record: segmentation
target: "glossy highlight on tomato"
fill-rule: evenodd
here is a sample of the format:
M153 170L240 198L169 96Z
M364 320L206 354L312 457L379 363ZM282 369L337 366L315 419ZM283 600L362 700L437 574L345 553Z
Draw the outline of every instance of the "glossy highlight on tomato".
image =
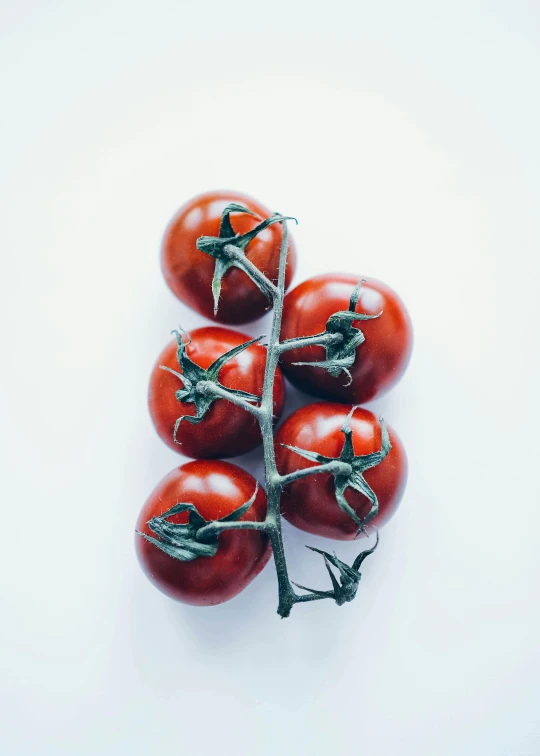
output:
M319 402L300 408L286 419L275 435L275 453L279 473L285 475L296 470L312 467L314 463L285 448L280 444L287 444L338 459L344 444L344 435L341 430L352 407L335 403ZM356 538L358 529L352 518L340 509L336 501L333 476L327 472L308 476L295 481L284 489L281 500L282 514L287 520L300 529L317 535L340 540L348 540ZM404 448L396 433L388 426L392 447L384 460L377 466L367 470L364 474L365 479L378 497L379 513L369 522L368 532L385 524L398 507L406 485L407 475L407 460ZM380 422L374 414L364 408L356 408L351 419L353 447L356 455L371 454L380 450L382 438ZM370 501L361 493L348 487L344 497L360 518L364 519L371 509Z
M196 241L201 236L218 237L222 212L227 205L233 203L241 204L262 218L270 216L271 212L257 201L241 193L230 191L213 191L194 197L179 210L168 226L163 239L161 253L161 267L168 286L179 299L201 314L214 321L227 324L242 324L263 316L272 305L247 274L238 268L232 268L223 277L218 311L215 316L211 285L215 266L215 258L196 249ZM277 282L280 250L283 236L282 224L275 224L266 229L250 242L246 250L247 258L272 281ZM234 231L239 234L251 231L259 221L253 216L243 213L232 213L231 220ZM289 242L285 286L289 287L296 265L296 252L294 243L289 235Z
M317 396L355 404L362 404L383 394L396 384L405 371L411 355L413 339L411 322L404 304L395 292L383 283L374 279L365 279L354 312L375 315L382 311L382 316L370 320L354 321L353 325L363 332L366 340L356 348L356 355L353 365L348 368L352 379L350 383L345 371L333 378L324 368L304 365L296 365L293 363L323 361L326 355L323 346L309 346L284 352L280 360L285 376L298 388ZM280 340L314 335L325 331L328 318L336 312L347 310L352 291L363 277L340 273L334 273L316 276L300 284L285 296Z
M153 423L162 440L173 450L193 458L211 458L237 456L256 448L262 441L260 427L254 414L224 399L218 399L213 402L201 422L194 426L185 420L181 422L177 432L177 443L173 438L175 422L182 415L197 415L194 403L180 403L176 397L176 391L182 387L181 379L160 367L164 366L181 373L177 358L177 344L174 339L165 348L158 358L151 374L149 389L149 408ZM267 350L265 346L254 344L221 367L218 378L225 388L237 389L261 396L263 387ZM235 347L250 340L248 335L221 327L210 326L192 330L191 341L187 346L187 354L193 362L206 369L220 356ZM279 367L275 373L274 392L274 417L279 419L285 400L285 384Z
M218 549L215 555L184 562L170 556L136 533L135 543L138 559L148 579L166 595L181 602L202 606L212 606L231 599L239 593L259 574L270 558L271 548L268 537L263 531L237 530L220 533ZM159 483L144 505L137 521L136 530L150 536L154 535L148 526L148 521L163 514L179 502L192 503L207 521L220 519L236 510L252 497L258 482L249 474L235 465L223 461L211 460L189 462L171 472ZM266 515L266 495L260 486L254 502L240 520L263 521ZM188 514L184 512L171 516L170 523L188 523Z

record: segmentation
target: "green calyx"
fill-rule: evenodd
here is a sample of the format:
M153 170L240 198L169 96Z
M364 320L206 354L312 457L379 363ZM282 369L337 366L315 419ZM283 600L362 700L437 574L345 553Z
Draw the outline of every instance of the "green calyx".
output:
M236 234L232 226L230 217L232 213L245 213L259 219L257 215L242 205L235 203L231 203L222 212L219 236L215 237L203 236L199 237L196 245L199 250L210 255L216 259L212 284L212 292L214 300L214 315L217 314L223 276L232 267L241 268L251 279L271 303L273 296L273 285L261 274L255 277L252 264L247 259L245 251L249 243L260 233L268 227L273 224L296 219L276 213L263 220L252 230L242 235Z
M194 560L200 557L211 557L215 555L218 549L219 533L215 532L203 538L198 537L198 533L210 523L202 517L193 504L189 503L178 503L160 516L151 518L147 523L150 529L158 538L154 538L140 531L136 531L138 535L151 543L169 556L184 562ZM237 521L247 512L254 502L258 491L258 483L253 495L247 502L227 516L211 522L218 523L225 523ZM184 512L188 512L188 523L184 524L171 523L167 520L172 516Z
M258 342L263 336L252 339L226 352L213 362L209 368L204 369L192 361L187 353L187 346L192 342L188 334L186 343L183 338L185 333L181 328L172 332L177 338L177 359L182 372L175 371L167 366L160 365L160 368L173 374L183 383L183 387L177 390L175 394L177 400L181 403L195 403L196 416L182 415L176 420L173 433L174 442L177 443L177 431L183 419L192 424L200 423L213 402L217 399L207 387L212 384L226 390L228 394L238 397L246 401L257 403L261 401L261 397L238 389L226 388L218 380L219 372L224 365L254 343Z
M321 591L294 583L293 584L312 595L321 598L334 598L338 606L351 601L355 598L361 577L360 568L365 558L374 552L378 545L379 541L378 531L376 537L376 541L373 547L363 551L356 557L351 566L347 565L336 556L335 552L331 554L314 547L306 546L312 551L322 555L324 559L325 565L331 580L332 586L332 591ZM338 572L338 579L334 573L331 567L332 565Z
M375 315L370 315L354 312L359 298L361 286L366 281L362 279L356 286L351 295L348 310L336 312L328 319L325 332L321 336L332 334L338 334L342 337L325 345L326 357L325 361L311 362L295 362L294 365L305 365L325 369L332 377L337 378L343 373L348 377L348 386L352 381L352 376L349 369L354 363L356 358L356 348L365 341L365 336L359 328L351 326L353 322L380 318L382 311Z
M337 460L350 466L350 471L344 472L340 470L333 473L335 493L337 503L344 513L351 517L358 527L357 535L361 532L365 533L365 525L378 514L378 498L363 476L365 471L378 465L384 460L391 448L391 443L386 425L382 417L379 418L382 436L381 450L370 454L355 456L352 438L351 419L356 407L353 407L341 429L345 437L343 447L339 457L334 458L285 444L282 445L302 457L320 464L325 464ZM371 508L365 519L360 519L355 511L346 500L344 494L347 488L352 488L365 496L371 502Z

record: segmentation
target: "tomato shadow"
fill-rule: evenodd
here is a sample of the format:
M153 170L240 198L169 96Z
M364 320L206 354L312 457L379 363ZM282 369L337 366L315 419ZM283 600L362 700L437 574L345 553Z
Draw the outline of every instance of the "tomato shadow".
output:
M211 607L200 607L171 602L166 606L172 624L176 626L183 636L188 635L194 644L212 655L237 646L242 639L249 638L262 620L272 613L272 608L277 606L277 584L272 560L247 588L234 598L222 604Z
M410 421L412 406L416 403L416 397L414 389L410 384L408 376L405 376L398 385L394 387L387 393L381 397L366 403L364 407L378 416L382 416L389 425L402 437L403 435L402 431L409 425Z
M294 386L286 378L286 399L283 413L278 424L278 427L291 414L301 407L314 402L319 401L316 397L301 390Z

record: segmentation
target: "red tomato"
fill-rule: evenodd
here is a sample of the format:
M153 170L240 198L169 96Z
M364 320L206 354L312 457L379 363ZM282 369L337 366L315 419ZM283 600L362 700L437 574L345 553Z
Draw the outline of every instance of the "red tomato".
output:
M339 458L344 444L345 436L341 429L350 411L350 406L333 403L320 402L305 406L293 413L280 427L275 437L276 459L279 473L283 475L317 464L280 445L286 444L334 458ZM284 488L281 501L282 514L291 523L302 530L325 537L344 540L356 538L358 528L354 521L339 506L336 500L334 475L328 473L311 475L293 482ZM396 510L405 488L407 476L407 463L405 451L397 435L388 427L391 446L389 453L378 465L366 470L363 474L365 481L376 495L378 500L378 513L369 523L367 530L381 527ZM365 455L380 451L382 442L382 432L380 422L374 414L362 408L356 408L351 418L352 440L355 455ZM347 501L362 521L371 510L371 504L367 496L348 486L344 494Z
M320 362L326 359L325 349L320 346L310 346L284 352L280 361L284 372L294 385L314 395L355 404L364 403L386 392L399 380L406 368L411 354L413 337L409 316L403 304L395 292L384 284L374 279L367 279L362 285L354 312L375 315L382 311L379 318L352 322L352 326L361 330L366 340L357 347L354 362L349 368L351 381L345 371L334 377L321 367L292 364L296 362ZM348 310L350 297L361 277L347 274L335 273L320 275L301 283L285 297L281 340L314 335L325 331L327 321L335 312Z
M162 440L177 452L196 458L211 458L235 456L252 450L262 442L260 427L254 415L224 399L214 401L199 424L193 425L184 419L177 430L177 444L173 437L176 420L183 415L196 416L196 408L193 402L178 402L176 393L183 385L178 377L160 367L164 366L181 373L177 357L177 342L173 341L168 344L160 355L151 374L149 390L149 409L155 427ZM254 344L226 363L219 372L219 382L226 388L241 390L260 396L262 392L266 359L266 347ZM220 356L235 347L250 340L249 336L232 330L214 326L196 329L191 332L191 342L186 348L189 359L206 370ZM274 385L274 412L276 419L282 414L285 396L285 387L281 371L277 368Z
M237 192L227 191L214 191L197 196L184 205L171 221L165 233L162 244L161 263L166 282L177 297L192 308L212 320L228 324L239 324L248 322L260 317L270 308L271 304L245 272L237 268L230 269L223 278L218 312L214 317L214 306L211 288L216 259L196 248L197 239L201 236L218 236L222 211L230 203L241 204L264 219L271 215L270 211L255 200ZM277 283L279 256L283 233L281 224L274 224L263 231L247 246L246 255L268 278ZM234 231L239 234L250 232L260 221L252 216L241 213L232 213L231 220ZM291 238L289 245L285 286L288 287L293 276L296 264L295 246Z
M171 598L190 604L209 606L227 601L242 591L259 573L269 560L271 549L267 535L263 532L248 530L237 530L219 534L218 550L213 557L200 556L192 561L182 561L170 556L155 545L136 534L136 551L143 570L152 583ZM222 518L240 507L253 496L257 482L252 476L237 466L227 462L213 460L190 462L172 471L159 483L146 502L138 518L136 529L150 537L156 536L147 523L151 518L161 516L178 503L184 502L193 504L201 516L208 521ZM266 495L260 486L255 501L240 520L263 521L266 515ZM169 523L184 524L188 522L188 512L183 512L167 518Z

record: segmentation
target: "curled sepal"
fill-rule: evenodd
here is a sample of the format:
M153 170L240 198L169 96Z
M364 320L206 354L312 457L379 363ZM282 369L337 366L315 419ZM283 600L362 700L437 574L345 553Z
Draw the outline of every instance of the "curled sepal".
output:
M347 501L344 494L347 488L352 485L351 481L352 475L348 476L347 475L334 475L334 488L336 501L342 511L354 521L358 528L357 535L361 532L366 533L364 523Z
M197 540L196 533L202 526L206 524L206 520L199 514L195 506L190 503L178 503L166 512L159 516L151 518L148 522L148 528L158 537L156 538L139 531L137 533L169 556L182 561L191 561L202 556L211 557L216 553L218 544L209 542L203 543ZM188 523L184 524L169 523L168 518L183 511L188 511Z
M203 538L198 537L199 531L210 523L200 514L192 503L178 503L160 516L153 517L147 522L149 529L158 537L155 538L137 530L136 533L171 557L183 561L192 561L200 557L212 557L217 553L219 533L215 532ZM259 487L257 483L254 493L250 499L227 516L211 522L220 523L238 521L253 504L257 495ZM188 511L188 522L184 524L172 523L168 521L171 516Z
M222 212L219 233L219 238L233 238L236 234L232 226L230 218L231 213L241 213L250 215L259 220L262 220L259 215L253 212L243 205L236 203L231 203L226 206Z
M391 444L386 424L383 418L379 417L381 429L381 450L365 455L355 455L353 446L351 422L353 414L357 407L353 406L340 430L344 435L344 442L339 457L335 458L325 456L309 450L283 444L286 448L304 458L319 464L325 464L337 460L346 464L348 471L344 472L342 467L333 472L335 497L338 505L358 526L357 536L361 532L366 533L365 525L375 517L379 508L377 496L365 479L363 474L366 470L376 466L382 462L388 454L391 448ZM371 507L365 518L361 519L345 498L345 493L348 488L352 488L362 494L369 500Z
M331 554L314 547L307 546L308 549L323 556L326 568L330 577L332 585L332 591L319 591L302 586L295 583L296 586L320 598L333 598L339 606L351 601L355 598L361 577L360 568L365 558L374 552L378 545L379 541L379 536L377 531L375 544L369 549L363 551L356 557L351 567L339 559L335 553ZM332 567L337 570L338 574L336 578Z
M379 451L365 455L353 456L351 462L352 472L349 482L350 486L368 498L371 504L370 512L366 516L363 521L364 526L378 514L378 500L376 495L362 475L365 471L378 465L385 459L391 448L391 444L386 424L383 418L379 416L379 421L381 428L381 448Z
M273 224L296 219L276 213L263 220L251 230L241 235L236 234L231 224L230 217L230 212L242 212L259 217L243 206L232 203L226 207L222 214L219 237L200 236L196 244L198 250L210 255L216 259L212 284L212 291L214 302L214 315L217 314L223 276L232 267L237 267L244 271L258 287L268 300L272 301L272 284L262 275L255 277L245 255L245 251L249 243L260 233Z
M159 367L176 376L184 384L174 394L179 403L194 403L196 410L196 415L182 415L176 420L173 432L174 443L178 443L177 438L178 429L182 421L186 421L193 425L200 423L213 402L218 398L209 391L210 383L215 385L232 395L240 397L248 401L256 403L261 401L261 397L253 394L236 389L230 389L223 386L218 379L219 372L225 364L250 346L260 341L264 336L257 337L237 346L219 356L206 370L192 361L187 352L187 347L192 340L189 336L180 328L172 332L177 338L177 359L182 372L178 372L166 366Z
M378 318L382 315L382 311L374 315L354 312L359 298L361 286L366 281L362 279L355 287L351 295L348 310L337 312L330 316L326 324L326 330L320 336L324 336L328 334L339 334L341 338L325 345L326 359L321 361L311 362L295 362L294 365L303 365L325 369L332 377L337 378L343 373L347 376L347 386L352 382L352 376L350 370L356 359L356 350L365 340L365 336L359 328L351 326L353 322Z

